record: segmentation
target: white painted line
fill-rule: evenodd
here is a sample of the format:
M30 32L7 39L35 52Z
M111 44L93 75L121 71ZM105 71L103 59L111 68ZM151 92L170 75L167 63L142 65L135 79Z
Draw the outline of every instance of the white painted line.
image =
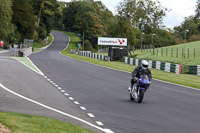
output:
M53 81L48 81L51 83L53 83Z
M93 124L86 121L77 117L66 113L51 107L46 105L33 100L19 94L11 90L10 90L4 86L0 83L0 87L9 92L21 98L33 103L45 108L53 111L66 116L74 119L84 123L90 126L102 131L106 133L110 133L108 132L106 132L106 130Z
M30 69L38 74L43 75L44 75L35 65L36 69L38 69L38 71L35 70L23 62L17 59L18 58L10 57L11 58L12 58L18 61ZM24 57L24 58L28 58L30 60L28 57Z
M47 78L48 81L52 81L51 80Z
M99 121L98 121L96 121L97 124L101 126L105 125L101 122Z
M64 93L65 91L66 90L62 90L60 91Z
M104 132L109 133L115 133L109 129L104 129Z
M60 85L56 85L55 83L55 87L58 87Z
M57 83L52 83L54 85Z
M75 101L73 102L78 105L79 105L79 102Z
M47 79L47 76L45 76L43 77Z
M74 100L74 98L70 97L69 98L70 100Z
M68 96L70 94L64 93L64 95Z
M37 70L37 72L38 70L40 74L43 75L44 75L36 65L27 57L28 59L31 63Z
M94 118L95 116L91 113L87 113L89 117L90 117Z
M57 87L57 89L61 90L62 88L61 87Z
M80 108L83 110L86 110L86 108L81 106Z

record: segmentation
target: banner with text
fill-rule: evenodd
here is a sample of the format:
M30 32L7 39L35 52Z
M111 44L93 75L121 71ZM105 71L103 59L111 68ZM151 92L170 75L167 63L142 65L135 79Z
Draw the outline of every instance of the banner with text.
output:
M102 37L98 37L98 45L106 45L121 46L127 46L127 38L112 38Z

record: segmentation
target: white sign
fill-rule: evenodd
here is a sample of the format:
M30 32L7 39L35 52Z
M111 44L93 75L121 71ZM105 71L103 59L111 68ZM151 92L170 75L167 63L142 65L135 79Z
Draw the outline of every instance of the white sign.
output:
M19 46L15 44L14 43L14 48L17 48Z
M98 37L98 45L107 45L122 46L127 46L127 38L112 38L102 37Z

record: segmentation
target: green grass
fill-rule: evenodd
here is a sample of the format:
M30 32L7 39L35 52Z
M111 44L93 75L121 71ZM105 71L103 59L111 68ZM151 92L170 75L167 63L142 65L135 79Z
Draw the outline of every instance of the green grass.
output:
M12 133L92 133L92 132L85 129L72 124L63 122L56 120L38 116L26 115L14 113L10 113L0 112L0 122L11 130Z
M40 69L39 71L38 68L35 67L30 61L27 57L13 57L20 62L21 62L31 68L35 71L39 73L40 73Z
M169 82L174 83L181 85L192 87L200 89L200 76L186 74L182 74L178 75L176 74L163 71L154 69L151 69L153 78ZM132 72L135 68L135 66L134 66L120 62L112 61L108 62L101 60L91 58L83 56L75 55L76 54L71 54L69 53L70 49L71 48L75 46L71 46L66 49L67 50L62 51L62 55L63 54L72 58L79 59L77 60L82 60L88 62L103 66L109 67L112 68L129 72ZM75 42L76 41L72 39L77 35L73 34L74 36L71 37L71 41L74 43L70 43L70 45L72 45L76 44ZM67 34L69 33L67 32L63 32Z
M143 52L142 52L139 50L133 51L135 52L135 56L134 58L140 59L153 60L158 61L169 62L178 64L191 65L199 65L200 63L200 41L195 41L197 42L186 43L185 46L185 57L187 58L183 58L184 52L183 53L184 48L184 44L181 44L167 47L156 49L154 51L155 54L153 56L153 51L152 49L150 53L150 50ZM189 59L188 56L188 47L189 49ZM195 50L195 60L194 57L194 48Z
M44 43L44 41L40 41L34 42L33 46L34 50L34 52L40 51L42 47L43 48L47 46L52 42L53 38L54 37L50 34L48 37L48 43Z
M78 50L77 43L81 41L80 38L81 37L78 37L75 33L62 31L58 31L56 32L60 32L64 33L70 37L70 44L66 50L64 51L69 53L71 49Z

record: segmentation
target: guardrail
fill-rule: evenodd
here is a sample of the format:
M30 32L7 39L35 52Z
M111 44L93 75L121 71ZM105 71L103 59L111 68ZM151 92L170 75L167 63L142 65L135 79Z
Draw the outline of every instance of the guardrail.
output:
M182 74L182 65L180 64L166 63L168 62L153 61L149 60L149 68L154 68L160 70L167 71L165 72L170 72L178 74ZM90 52L92 51L80 51L79 50L78 55L85 56L93 58L102 60L109 61L109 57L107 56L97 54L93 53ZM138 59L131 58L127 57L124 58L124 63L137 66L140 66L142 62L142 60ZM75 50L71 50L71 52L72 54L76 54L76 51Z
M91 51L80 51L79 50L78 55L85 56L92 58L98 59L106 61L109 61L109 57L108 56L100 55L95 53L91 53ZM73 54L76 54L76 50L72 50L72 48L70 52Z
M180 64L166 63L168 62L153 61L149 60L149 66L147 67L152 68L154 68L160 70L167 71L165 72L170 72L178 74L182 74L182 65ZM140 66L142 62L142 60L138 59L131 58L127 57L125 57L124 60L125 63L128 64L138 66Z
M193 65L189 66L189 73L191 74L200 75L200 65Z

